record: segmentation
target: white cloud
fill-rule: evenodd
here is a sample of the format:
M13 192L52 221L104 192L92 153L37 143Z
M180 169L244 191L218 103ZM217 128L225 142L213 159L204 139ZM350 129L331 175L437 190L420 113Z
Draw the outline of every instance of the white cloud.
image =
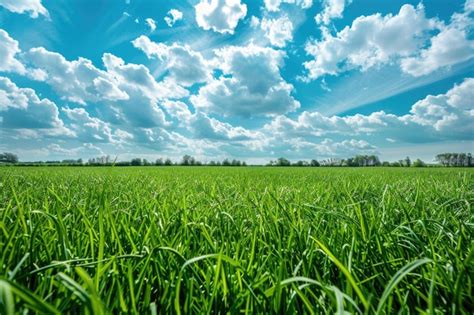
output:
M265 143L265 136L259 131L252 131L240 126L234 126L228 123L220 121L202 112L198 111L193 114L189 109L188 105L180 101L166 101L162 103L163 107L170 116L177 119L179 125L185 128L190 132L192 137L196 139L208 139L214 141L220 141L223 146L230 141L234 144L237 142L244 144L248 148L255 150L261 148L264 141Z
M142 65L132 64L126 64L122 59L111 54L104 54L103 61L108 73L113 76L118 83L120 88L125 91L130 96L128 100L120 100L110 104L111 113L118 122L138 127L147 127L164 126L168 124L165 119L164 114L160 107L158 106L158 102L167 99L181 98L188 96L188 91L172 81L166 79L157 83L146 67Z
M466 61L474 57L474 40L469 40L468 32L466 23L473 24L474 20L467 15L457 15L458 20L454 20L452 24L443 28L440 33L433 37L429 47L420 51L416 56L402 59L401 62L401 69L405 72L416 77L429 74L440 68L453 65L462 62Z
M265 48L253 45L242 47L230 46L216 51L217 59L216 63L224 75L211 81L205 86L200 88L198 94L191 96L190 100L196 108L209 112L213 112L225 115L235 115L247 117L254 115L273 115L293 111L300 107L299 102L292 97L293 86L285 81L281 76L279 70L283 63L284 53L270 48Z
M285 46L287 42L293 39L292 31L293 33L293 24L287 16L285 16L275 19L269 19L263 18L261 22L261 27L264 32L266 37L269 39L271 44L277 47L281 48Z
M251 27L253 28L257 28L260 24L260 19L258 17L254 16L252 16L250 22Z
M462 137L467 135L471 139L474 135L474 101L474 78L467 78L460 84L455 86L446 93L435 96L430 95L414 104L410 112L412 116L405 119L421 124L425 126L433 127L436 131L453 135L457 137Z
M93 84L98 92L102 95L104 99L112 101L119 100L124 100L128 99L128 94L123 91L122 91L115 85L109 81L102 77L95 77L97 78L93 79Z
M176 43L169 45L152 42L147 36L141 36L132 42L135 47L141 50L146 54L148 58L157 58L161 63L163 70L169 72L168 78L172 79L177 84L184 86L190 86L195 83L208 81L211 77L211 69L209 64L202 56L199 52L194 51L187 45L180 45Z
M315 16L315 21L319 24L325 24L325 25L329 24L332 19L341 18L346 5L349 5L353 0L322 0L323 4L323 11Z
M46 8L42 5L41 0L0 0L0 6L4 7L8 10L12 12L21 14L27 12L32 18L36 18L40 15L42 15L49 18L49 13Z
M168 125L163 112L157 102L167 99L183 98L189 96L189 91L167 78L158 82L154 78L146 66L135 64L127 64L120 58L108 53L104 54L102 60L105 66L105 71L94 66L90 60L82 58L72 61L66 60L63 56L40 47L31 49L25 58L33 68L28 70L29 76L35 79L43 81L52 86L63 99L83 105L90 103L100 104L100 112L102 116L118 125L127 125L135 127L152 127Z
M376 147L364 140L350 139L343 140L339 142L326 138L321 143L317 143L313 144L313 151L321 156L332 157L330 156L339 157L344 157L351 156L359 154L376 154L377 152Z
M151 18L147 18L146 17L145 22L148 26L149 27L151 32L155 31L156 29L156 22Z
M63 122L59 117L59 113L58 108L55 103L47 99L40 99L34 90L29 88L20 88L8 78L4 77L0 77L0 120L2 123L2 128L9 129L30 129L33 133L40 132L45 135L53 135L72 136L73 134L70 130L65 127Z
M403 5L397 15L390 14L383 16L379 13L368 16L362 16L355 19L351 27L347 26L333 37L326 29L322 40L310 42L306 45L305 51L315 59L304 63L309 79L316 79L327 74L336 75L343 71L354 69L366 70L375 66L389 63L393 57L408 57L421 48L430 30L439 28L440 22L435 19L426 19L423 7L420 3L416 8L411 5Z
M8 33L2 29L0 29L0 71L11 72L16 72L22 74L26 72L24 65L20 61L16 59L16 55L21 52L18 41L17 41L10 37Z
M470 13L474 12L474 0L466 0L464 7L465 12Z
M175 23L183 19L183 13L180 11L176 9L172 9L168 11L167 15L164 19L166 23L169 27L173 27Z
M240 126L235 127L228 123L222 122L214 118L208 117L206 114L198 112L190 117L188 123L188 129L193 132L193 136L202 139L208 139L226 141L244 141L261 138L262 136L260 132L253 132Z
M303 9L307 9L311 7L313 3L313 0L264 0L265 8L270 12L278 12L280 9L281 4L285 3L288 4L295 4Z
M37 48L32 48L27 54L27 60L34 70L28 72L30 76L34 79L46 82L52 86L57 91L61 98L84 105L88 102L97 102L103 100L109 100L113 101L127 99L129 98L126 92L122 90L118 87L118 82L108 73L95 67L90 60L81 57L73 61L66 60L61 54L49 51L42 47Z
M323 40L309 42L306 46L306 52L315 59L303 63L308 72L307 79L316 79L325 75L337 75L342 72L354 69L366 70L372 67L396 63L400 65L401 71L416 77L427 75L443 67L447 67L467 61L474 57L474 40L469 38L473 23L470 0L465 3L464 12L453 14L449 25L435 18L426 18L423 5L419 4L416 8L410 5L403 5L397 15L390 14L383 16L379 13L368 16L362 16L355 19L351 26L347 26L335 35L331 35L328 29L323 27ZM321 14L318 19L326 24ZM425 47L428 42L429 46Z
M183 102L179 101L175 101L165 100L161 105L171 117L176 118L181 125L187 126L188 123L192 115L193 115L186 104Z
M264 126L263 130L268 134L279 139L289 139L296 138L311 142L318 138L330 135L335 137L342 136L356 136L373 137L380 140L389 138L391 142L395 141L414 142L439 141L451 139L465 139L472 140L474 136L474 104L472 100L474 96L474 78L467 78L460 84L455 86L446 93L435 96L430 95L414 104L411 109L409 114L399 116L381 111L366 115L357 114L352 116L325 116L317 112L303 112L295 120L284 116L278 116L270 123Z
M241 3L241 0L202 0L195 6L196 16L196 21L199 27L203 28L205 30L212 30L216 32L224 34L225 33L233 34L236 27L237 27L239 20L244 18L247 13L247 6Z
M133 138L133 135L123 130L118 129L113 131L110 124L90 115L84 108L76 108L72 109L67 107L61 109L71 122L70 126L75 132L81 142L101 142L117 144Z
M88 102L111 101L121 101L130 99L130 92L139 91L154 101L164 98L179 98L189 95L186 90L167 81L156 82L145 65L127 64L120 58L108 53L104 54L102 59L107 71L101 70L94 66L90 60L81 57L73 61L66 60L61 54L48 51L42 47L31 49L28 53L28 60L30 64L44 73L43 79L54 88L62 98L84 105Z

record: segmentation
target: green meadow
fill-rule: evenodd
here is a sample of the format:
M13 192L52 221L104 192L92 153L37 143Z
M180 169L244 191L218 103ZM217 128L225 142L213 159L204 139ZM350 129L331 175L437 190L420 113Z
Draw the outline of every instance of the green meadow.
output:
M244 313L248 314L295 313L320 314L338 313L383 314L394 313L459 314L473 311L474 248L473 235L474 170L459 168L284 168L258 167L236 168L218 167L30 167L1 167L0 173L0 313L84 313L88 314L119 313L151 314Z

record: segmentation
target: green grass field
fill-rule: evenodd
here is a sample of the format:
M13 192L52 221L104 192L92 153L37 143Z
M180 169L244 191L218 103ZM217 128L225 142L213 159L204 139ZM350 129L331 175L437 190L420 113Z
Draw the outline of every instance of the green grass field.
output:
M375 313L470 313L473 308L474 249L473 234L474 171L469 169L343 168L222 168L199 167L73 168L24 168L0 167L0 314L22 313L26 308L40 313L221 313Z

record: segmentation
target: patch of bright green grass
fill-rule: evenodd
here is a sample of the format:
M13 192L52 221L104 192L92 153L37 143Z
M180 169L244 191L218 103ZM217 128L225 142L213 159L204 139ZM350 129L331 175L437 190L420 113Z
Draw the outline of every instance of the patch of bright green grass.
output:
M302 168L154 168L0 168L0 314L21 313L25 308L41 313L212 313L394 313L469 313L474 308L472 295L474 274L473 217L473 171L468 169Z

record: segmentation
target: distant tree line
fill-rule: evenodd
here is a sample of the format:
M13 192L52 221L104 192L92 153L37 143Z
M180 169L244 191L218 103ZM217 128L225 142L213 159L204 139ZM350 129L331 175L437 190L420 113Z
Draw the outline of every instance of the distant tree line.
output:
M308 161L302 160L292 162L283 157L271 161L265 166L289 167L287 166L308 167L325 167L329 166L334 167L376 167L380 166L389 167L417 167L436 166L434 165L429 165L420 159L413 161L408 156L404 159L392 162L384 161L382 163L376 155L358 155L345 159L329 158L331 159L317 160L313 159ZM436 161L442 166L472 167L474 164L471 153L444 153L436 156Z
M129 161L118 161L107 155L99 157L89 158L86 162L81 159L70 159L46 161L24 162L20 162L17 155L8 152L0 153L0 164L12 164L28 166L54 165L63 166L164 166L247 166L247 162L234 159L225 159L221 161L216 161L202 162L189 155L184 155L180 161L175 162L168 158L159 158L154 161L140 158L134 158ZM334 158L319 160L314 159L308 160L300 160L293 162L283 157L271 161L265 166L286 167L292 166L301 167L326 167L330 166L345 167L376 167L380 166L391 167L414 167L437 166L435 165L430 165L419 159L412 161L408 156L404 159L392 162L384 161L382 163L376 155L357 155L351 158L343 159ZM436 159L438 166L453 167L470 167L474 166L474 161L471 153L444 153L436 155Z
M468 167L472 167L474 164L473 158L471 153L444 153L442 154L438 154L436 157L436 161L442 165L445 166Z
M247 166L247 162L235 159L225 159L221 161L216 161L202 162L189 155L184 155L180 161L174 163L170 158L162 159L164 158L159 158L154 161L150 161L143 158L133 158L128 161L118 161L110 156L108 155L98 157L90 158L86 161L80 158L78 159L69 159L45 161L23 162L19 162L18 157L11 153L0 154L0 164L12 164L26 166L107 166L240 166Z

